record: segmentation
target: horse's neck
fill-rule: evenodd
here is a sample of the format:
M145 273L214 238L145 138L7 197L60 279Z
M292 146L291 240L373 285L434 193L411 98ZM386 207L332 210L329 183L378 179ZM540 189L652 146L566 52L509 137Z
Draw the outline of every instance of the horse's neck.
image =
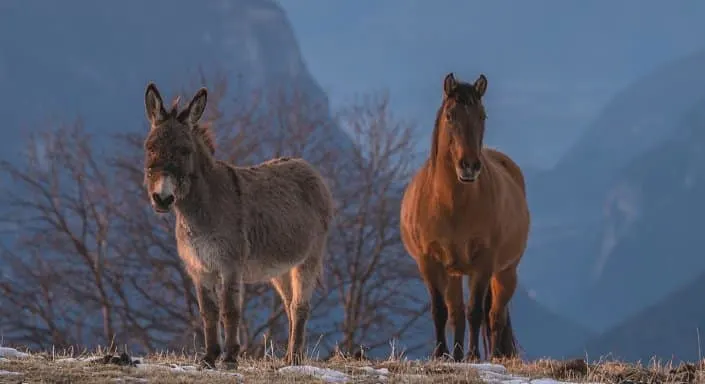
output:
M463 184L459 182L454 168L446 161L438 159L434 164L429 167L429 177L433 191L433 195L438 204L445 206L449 208L453 208L460 204L467 204L471 200L473 196L479 193L479 180L473 183Z

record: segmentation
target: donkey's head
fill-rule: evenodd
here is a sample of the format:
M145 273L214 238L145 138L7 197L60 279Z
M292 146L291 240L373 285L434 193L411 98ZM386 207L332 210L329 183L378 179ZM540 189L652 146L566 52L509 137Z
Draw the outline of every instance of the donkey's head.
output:
M454 167L458 180L463 183L473 182L477 179L482 168L481 155L485 126L486 117L482 99L487 88L487 78L482 74L473 84L457 81L452 72L445 76L443 87L443 101L438 113L436 128L436 156L441 156Z
M145 100L146 114L151 126L150 131L144 143L145 153L145 182L152 205L155 211L162 213L168 212L176 201L183 198L188 194L191 187L191 181L197 169L197 156L203 151L197 138L199 130L198 122L204 112L207 101L207 88L200 88L193 97L186 108L181 111L178 110L178 98L168 112L164 107L163 101L155 84L151 83L146 87Z

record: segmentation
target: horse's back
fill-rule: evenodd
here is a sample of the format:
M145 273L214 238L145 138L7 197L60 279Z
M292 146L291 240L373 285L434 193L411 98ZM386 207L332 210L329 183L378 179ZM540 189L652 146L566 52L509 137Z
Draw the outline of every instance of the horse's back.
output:
M489 166L494 174L492 179L496 181L495 190L495 198L498 199L496 207L498 229L502 235L502 240L499 253L505 255L501 258L512 264L517 263L525 250L530 224L530 216L526 194L526 188L524 176L519 166L509 156L498 150L486 148L484 153L489 159Z
M404 190L400 210L400 229L402 242L409 254L415 259L421 258L423 251L421 222L426 219L428 207L426 204L429 200L429 190L423 190L431 185L428 179L430 177L429 163L425 163L411 179Z
M512 160L508 155L498 150L490 148L485 148L484 151L485 155L489 157L493 163L499 169L507 173L510 178L519 186L522 193L525 198L526 192L525 180L523 174L523 173L517 163Z

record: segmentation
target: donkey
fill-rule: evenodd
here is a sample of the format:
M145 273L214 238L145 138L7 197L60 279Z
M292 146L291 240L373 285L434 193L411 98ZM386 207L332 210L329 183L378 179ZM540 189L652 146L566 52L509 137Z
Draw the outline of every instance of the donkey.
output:
M185 108L179 111L178 98L167 112L155 83L148 83L145 94L146 115L151 127L145 142L145 184L153 210L159 213L175 212L175 234L178 253L195 286L205 341L205 355L200 362L203 368L214 368L217 358L222 354L222 366L237 369L237 360L240 349L239 330L241 319L244 284L270 280L281 298L289 321L288 347L285 362L299 365L303 357L306 325L310 310L310 300L316 285L320 282L329 227L333 218L333 198L329 188L318 170L301 158L279 158L251 167L238 167L216 159L214 141L209 127L199 123L206 107L207 88L199 89ZM217 333L219 319L223 327L223 349L219 343Z
M487 88L487 78L481 74L474 83L460 82L450 72L444 79L442 104L438 109L429 158L413 178L404 192L401 209L401 232L404 246L417 263L421 275L429 291L437 343L434 355L440 357L449 353L446 343L445 328L449 317L455 332L452 356L457 361L463 359L464 313L470 325L468 360L479 360L479 334L481 326L485 325L485 345L493 357L514 357L518 352L509 314L508 305L517 287L517 269L527 244L530 221L523 174L519 166L502 152L482 147L486 117L482 99ZM466 314L463 308L462 277L469 276L470 296Z

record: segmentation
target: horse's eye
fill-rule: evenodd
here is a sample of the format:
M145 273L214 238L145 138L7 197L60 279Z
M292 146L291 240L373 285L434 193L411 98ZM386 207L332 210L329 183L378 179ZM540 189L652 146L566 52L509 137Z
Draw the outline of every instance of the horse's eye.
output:
M445 114L445 116L446 120L450 121L454 120L452 118L452 115L450 111L446 111Z
M184 147L178 149L178 153L182 156L186 156L190 154L191 152L192 151L188 148Z

